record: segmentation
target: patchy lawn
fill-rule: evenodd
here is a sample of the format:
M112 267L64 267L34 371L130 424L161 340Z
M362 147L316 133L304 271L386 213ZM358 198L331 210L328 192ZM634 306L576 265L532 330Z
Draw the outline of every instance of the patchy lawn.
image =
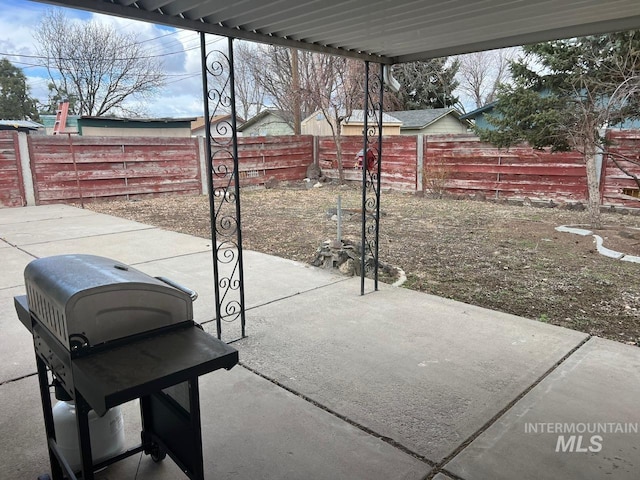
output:
M582 237L553 230L558 225L585 225L588 220L585 212L464 200L422 198L397 192L383 192L382 197L382 214L380 240L380 260L404 269L408 279L404 287L429 293L566 327L626 343L640 345L640 264L619 261L597 254L593 237ZM337 196L341 195L343 208L356 210L360 208L361 192L352 186L327 186L308 190L295 188L247 189L241 192L244 248L310 263L322 242L336 237L336 223L327 212L336 206ZM204 196L175 196L133 201L121 201L89 204L86 208L201 237L210 237L208 199ZM603 214L607 228L598 232L605 240L606 247L631 255L640 255L640 215ZM360 241L360 215L346 212L343 224L343 238Z

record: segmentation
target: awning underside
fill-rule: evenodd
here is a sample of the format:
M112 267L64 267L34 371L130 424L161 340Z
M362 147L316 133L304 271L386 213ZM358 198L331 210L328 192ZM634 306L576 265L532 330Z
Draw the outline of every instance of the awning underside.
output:
M42 0L46 3L86 10L237 38L343 55L391 64L584 35L640 28L640 1L634 0L321 0Z

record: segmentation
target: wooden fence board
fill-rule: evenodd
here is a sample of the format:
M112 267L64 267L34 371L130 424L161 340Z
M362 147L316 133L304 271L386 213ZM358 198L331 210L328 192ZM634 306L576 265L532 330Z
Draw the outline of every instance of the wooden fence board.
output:
M607 134L608 149L613 155L604 155L603 164L603 178L601 184L602 202L606 205L616 205L635 208L640 208L640 198L624 193L634 191L637 196L640 190L638 184L633 177L626 174L615 164L612 157L616 155L621 155L633 161L626 161L616 156L617 161L627 172L640 178L640 130L609 130Z
M404 190L414 190L416 186L417 145L415 136L384 136L382 146L382 165L381 184L383 188L392 188ZM343 137L341 142L344 174L346 181L362 181L362 172L358 165L357 154L363 150L363 139L359 137ZM336 148L333 137L321 137L318 142L319 148L318 154L320 167L329 178L337 179L339 175Z
M32 161L38 201L44 203L71 201L110 197L121 197L130 198L142 195L165 193L176 194L201 192L198 145L196 139L187 138L73 137L47 137L30 137Z
M545 150L538 150L525 146L518 146L507 150L499 149L483 143L476 137L469 135L461 136L425 136L424 152L425 184L432 185L438 178L443 177L442 183L446 191L457 194L471 194L482 193L488 197L505 198L525 198L523 197L579 201L586 201L586 171L582 158L576 153L555 154ZM430 174L435 180L429 181Z
M13 207L25 205L25 195L23 189L22 177L18 145L18 134L10 131L0 131L0 207Z

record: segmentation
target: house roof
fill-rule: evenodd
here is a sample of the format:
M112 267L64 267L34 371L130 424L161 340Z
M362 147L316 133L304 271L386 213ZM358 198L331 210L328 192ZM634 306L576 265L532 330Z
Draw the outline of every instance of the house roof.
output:
M457 110L453 108L441 108L437 109L428 109L416 110L396 111L390 112L390 114L402 121L402 128L415 129L422 129L448 115L453 115L457 120L462 118Z
M497 100L487 104L472 111L461 116L460 118L464 120L465 119L472 119L476 118L479 114L489 112L494 109L497 104Z
M288 123L286 118L286 114L280 110L274 109L267 109L260 112L256 115L248 120L236 129L240 132L249 127L259 122L268 116L271 115L275 116L282 120L283 123Z
M640 28L640 2L636 0L488 0L472 2L467 0L239 0L232 2L225 0L37 0L45 3L87 10L235 38L353 57L386 64L392 64L578 36Z

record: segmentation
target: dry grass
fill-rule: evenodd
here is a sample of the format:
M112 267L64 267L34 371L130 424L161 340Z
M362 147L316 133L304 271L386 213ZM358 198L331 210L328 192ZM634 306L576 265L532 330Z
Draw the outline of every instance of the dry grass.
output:
M597 254L592 237L580 237L555 231L556 226L564 224L583 224L587 222L586 213L549 208L527 207L465 200L431 199L394 192L384 192L382 196L382 218L380 240L380 260L403 268L409 278L405 287L578 330L631 344L640 343L640 292L638 288L640 264L617 261ZM343 208L359 209L361 194L356 188L328 186L323 188L306 190L289 188L242 190L242 216L244 248L310 263L322 241L336 237L336 223L326 211L336 206L337 195L341 195ZM204 196L176 196L151 199L90 204L86 208L205 238L210 236L208 201ZM640 228L640 216L605 214L604 218L609 245L640 256L640 233L632 228ZM360 233L360 215L346 216L343 227L343 237L358 241Z

